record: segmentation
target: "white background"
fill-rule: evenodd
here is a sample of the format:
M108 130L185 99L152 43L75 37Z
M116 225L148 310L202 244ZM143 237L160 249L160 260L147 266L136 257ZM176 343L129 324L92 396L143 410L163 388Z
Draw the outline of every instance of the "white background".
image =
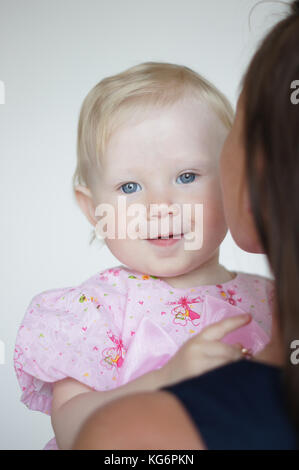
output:
M287 8L279 3L265 2L256 7L249 18L251 8L259 2L254 0L12 0L0 0L0 80L4 81L6 90L6 102L0 106L1 222L1 307L0 338L5 344L5 363L0 365L0 449L42 449L47 441L54 436L49 416L28 410L20 401L21 393L13 367L13 351L17 332L27 306L32 297L41 291L78 284L97 272L120 263L106 249L88 245L92 227L76 205L71 189L71 179L75 169L76 133L79 110L83 99L91 88L103 78L145 61L159 61L177 63L192 68L210 80L224 92L235 107L240 79L259 41L274 23L282 18ZM271 276L264 256L245 253L236 246L229 233L221 247L221 263L230 269Z

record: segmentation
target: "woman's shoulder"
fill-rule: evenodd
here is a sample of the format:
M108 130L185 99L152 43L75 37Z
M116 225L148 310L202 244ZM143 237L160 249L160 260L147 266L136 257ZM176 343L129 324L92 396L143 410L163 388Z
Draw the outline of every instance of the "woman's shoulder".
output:
M260 380L264 381L264 383L272 386L273 382L280 385L280 382L282 374L282 368L278 366L255 360L241 359L212 369L205 373L185 381L172 385L166 389L186 388L186 392L193 387L208 387L215 382L219 384L223 379L223 386L220 393L217 388L213 389L211 393L215 395L224 392L226 388L228 390L233 389L240 392L240 386L244 387L248 390L252 387L257 387L256 379L253 383L250 378L254 378L259 380L259 385L261 384ZM244 383L244 378L246 379Z
M242 359L214 369L202 375L180 383L161 389L175 395L184 406L200 430L208 449L271 449L296 448L296 432L287 413L282 377L282 368L272 365L253 360Z

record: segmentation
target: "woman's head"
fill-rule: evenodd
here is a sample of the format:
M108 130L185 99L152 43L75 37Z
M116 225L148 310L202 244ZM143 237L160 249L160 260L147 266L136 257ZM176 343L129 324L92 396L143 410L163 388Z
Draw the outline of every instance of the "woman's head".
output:
M274 27L263 41L253 58L243 78L243 89L240 97L235 121L232 130L225 143L221 157L221 168L224 204L227 220L233 236L241 248L249 251L266 253L275 279L277 303L276 307L279 326L284 344L285 358L285 377L289 394L289 400L296 423L299 428L299 368L290 362L292 340L299 340L299 301L297 292L299 283L299 100L298 84L299 80L299 1L292 4L293 13ZM227 165L235 166L236 171L233 175Z
M74 187L78 201L92 224L96 224L96 218L91 214L99 204L109 204L115 215L117 232L119 197L126 199L126 209L138 203L147 209L147 238L155 237L149 233L157 218L162 218L162 214L150 217L150 206L154 204L179 205L182 213L182 205L191 205L192 223L196 222L194 209L196 204L203 204L204 216L203 244L196 250L186 250L183 239L167 249L142 239L119 239L113 236L106 238L106 244L114 255L123 263L134 269L160 276L176 276L196 269L218 254L218 249L227 232L222 203L218 164L220 152L232 122L232 110L228 101L213 85L188 68L172 64L156 63L147 63L132 68L116 76L107 78L94 87L85 99L80 114L78 138L78 163L74 179ZM177 228L178 220L164 232L159 226L158 235L187 233L187 228L183 226ZM200 231L202 223L201 219L197 228L191 226L191 232ZM125 222L130 222L129 216Z

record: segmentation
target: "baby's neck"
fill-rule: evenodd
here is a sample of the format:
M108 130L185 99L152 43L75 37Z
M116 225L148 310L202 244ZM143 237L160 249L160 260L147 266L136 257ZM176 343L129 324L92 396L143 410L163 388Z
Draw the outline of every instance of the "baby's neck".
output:
M163 277L162 279L166 282L172 287L177 288L186 288L195 287L203 285L212 285L224 283L229 281L233 279L236 275L228 270L223 266L219 264L218 258L209 260L198 268L190 272L180 275L173 277Z

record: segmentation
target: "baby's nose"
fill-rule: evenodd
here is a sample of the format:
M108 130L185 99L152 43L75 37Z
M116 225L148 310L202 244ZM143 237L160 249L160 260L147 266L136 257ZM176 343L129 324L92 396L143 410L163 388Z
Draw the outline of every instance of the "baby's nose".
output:
M147 213L149 218L155 217L161 218L165 217L168 215L173 215L173 216L177 215L178 211L174 204L170 203L160 203L162 202L152 203L152 202L148 204L147 209Z

